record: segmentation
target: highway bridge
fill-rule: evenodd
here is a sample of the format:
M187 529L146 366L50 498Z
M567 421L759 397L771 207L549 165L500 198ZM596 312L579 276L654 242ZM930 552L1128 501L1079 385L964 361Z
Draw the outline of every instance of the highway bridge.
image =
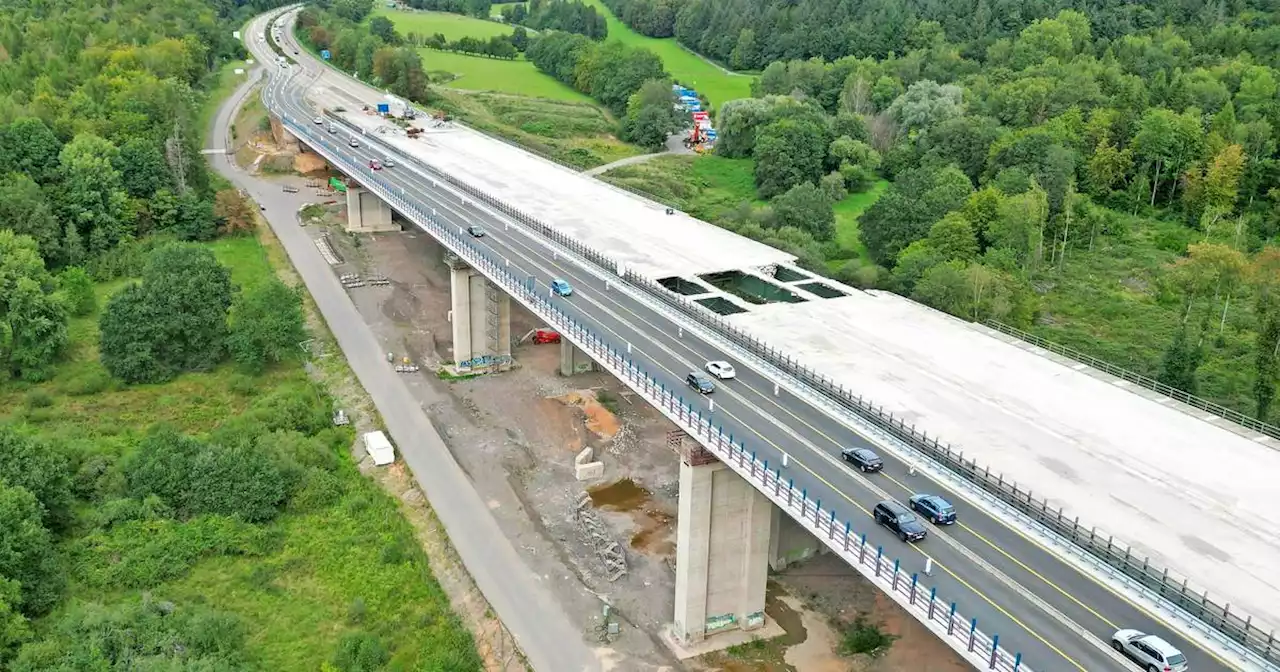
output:
M1131 669L1109 646L1111 633L1124 627L1158 634L1181 647L1193 670L1277 669L1258 656L1201 634L1205 627L1078 562L1044 538L1044 529L1012 509L996 507L957 479L934 479L904 451L885 449L889 439L852 416L833 412L793 377L585 258L574 247L458 184L442 172L338 114L327 117L342 130L332 135L311 120L321 112L307 100L308 89L320 78L336 75L294 42L287 12L282 44L298 65L271 70L262 98L286 129L408 221L440 241L469 273L476 273L558 329L574 344L656 406L772 504L786 512L881 587L970 662L981 669L1116 670ZM908 545L871 521L870 510L882 499L904 500L919 490L938 493L959 504L963 525L930 529L929 539ZM687 390L684 375L720 358L738 362L738 377L704 399ZM747 511L705 512L684 501L700 477L682 470L680 541L685 545L698 534L684 531L689 516L759 516L756 505L745 499ZM886 459L883 473L867 476L841 462L840 450L849 447L873 447ZM763 608L763 567L736 568L747 603L758 593ZM681 585L708 590L706 576L677 578L677 623L684 601L706 602L706 595L680 595ZM267 23L263 17L246 37L257 56L268 64L276 59L256 37ZM548 289L553 278L566 279L574 288L573 297L555 298ZM398 160L395 169L372 171L368 163L391 156ZM352 97L372 100L376 93L351 80ZM679 550L678 573L687 570L689 548ZM472 223L489 232L481 239L464 234ZM760 530L746 529L747 545L759 546ZM348 136L358 138L358 148L345 142Z

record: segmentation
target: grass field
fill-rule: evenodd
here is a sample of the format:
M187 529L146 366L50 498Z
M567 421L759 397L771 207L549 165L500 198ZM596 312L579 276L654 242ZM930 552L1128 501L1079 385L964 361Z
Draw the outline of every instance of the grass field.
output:
M639 164L618 167L599 176L604 181L638 190L705 221L713 221L743 202L759 204L754 186L753 163L750 159L730 159L714 156L664 155Z
M473 91L487 91L555 100L581 102L590 101L588 97L536 69L532 64L522 58L510 61L421 48L420 52L426 70L444 86ZM424 35L443 34L447 40L454 41L463 37L487 39L493 36L510 34L510 27L490 21L443 12L409 12L377 7L372 15L389 17L402 35L412 32ZM449 77L441 79L437 73L448 73Z
M425 69L432 74L434 80L440 79L436 73L449 73L453 78L439 83L443 86L474 91L486 91L572 102L590 102L590 98L553 78L537 70L531 62L522 59L512 60L502 60L427 49L419 49Z
M656 53L662 60L666 70L679 82L703 94L716 107L728 100L749 97L752 76L726 72L718 66L685 49L673 38L652 38L639 34L625 25L599 0L582 0L588 4L594 6L607 17L609 39L615 39L629 45L644 47Z
M233 70L247 67L244 61L236 60L224 64L215 75L215 83L204 102L199 109L196 125L203 143L211 129L212 122L220 103L228 97L245 79L246 75L236 75Z
M447 40L454 41L463 37L472 37L486 39L496 35L509 35L512 29L505 25L477 18L444 12L406 11L389 9L384 6L377 6L370 16L384 16L391 20L400 34L404 35L411 32L426 36L438 33L443 34Z
M386 669L479 669L480 663L470 635L451 610L408 521L400 514L396 501L356 470L346 452L355 435L345 428L324 430L341 448L330 501L301 510L288 510L262 526L238 523L248 537L262 541L242 548L191 550L205 534L197 521L155 521L144 533L131 526L95 527L96 505L82 506L72 532L61 541L69 585L63 602L135 603L145 594L181 605L207 604L234 615L248 636L245 651L255 670L327 670L339 639L357 631L375 636L390 653ZM71 320L71 346L52 380L37 384L10 381L0 384L0 422L15 422L40 436L118 461L131 453L138 440L152 423L168 423L187 433L205 434L277 391L294 390L309 398L320 393L299 362L279 365L260 375L248 375L227 364L205 373L190 373L164 384L127 386L111 379L97 358L97 315ZM208 245L239 287L250 287L271 277L284 252L250 237L219 240ZM99 309L127 280L98 284ZM62 608L34 624L38 634L60 617ZM139 584L110 580L115 576L153 577ZM333 358L319 361L321 369L343 364Z

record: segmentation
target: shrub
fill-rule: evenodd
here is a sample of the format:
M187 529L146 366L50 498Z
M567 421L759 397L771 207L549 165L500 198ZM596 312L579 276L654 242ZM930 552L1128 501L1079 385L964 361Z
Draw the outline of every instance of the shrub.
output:
M342 672L374 672L381 669L391 656L386 648L376 636L363 632L356 632L344 635L339 642L333 657L333 665Z

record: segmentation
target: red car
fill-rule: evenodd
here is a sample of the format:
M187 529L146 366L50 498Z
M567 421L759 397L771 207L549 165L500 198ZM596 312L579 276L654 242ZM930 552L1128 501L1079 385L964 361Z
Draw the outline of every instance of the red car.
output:
M560 342L561 338L559 333L552 329L536 329L533 338L533 344L551 344Z
M369 167L373 170L381 170L383 166L382 166L381 162L376 159L372 159L369 163Z

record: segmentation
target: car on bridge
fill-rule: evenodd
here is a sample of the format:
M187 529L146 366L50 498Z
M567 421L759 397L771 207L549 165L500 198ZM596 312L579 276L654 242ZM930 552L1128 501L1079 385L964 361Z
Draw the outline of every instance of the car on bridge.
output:
M702 394L710 394L715 391L715 386L711 378L700 372L695 371L688 374L685 381L688 386Z
M476 238L480 238L485 236L485 231L480 225L472 225L468 226L467 231L468 234Z
M1121 629L1112 636L1112 647L1116 650L1140 665L1149 672L1186 672L1188 665L1186 657L1176 648L1158 636L1146 634L1140 631L1131 629Z
M883 470L883 460L873 451L866 448L845 448L840 452L843 459L865 473L877 472Z
M331 134L336 134L338 129L337 129L336 125L330 123L327 128L327 131Z
M370 169L377 171L383 169L382 163L377 159L371 159L368 164Z
M393 167L396 165L394 160L388 156L382 159L383 165L388 168Z
M958 520L955 508L945 499L937 495L918 493L911 496L908 503L911 509L915 511L928 520L938 525L953 524Z
M736 373L734 367L727 361L718 360L709 362L705 365L705 369L713 376L721 380L735 379Z
M313 120L314 123L318 125L324 123L324 119L320 116L316 116Z
M551 283L551 288L554 294L558 296L565 297L572 295L573 291L571 286L563 279L555 278Z
M927 531L920 519L908 509L898 502L893 500L885 500L878 503L873 511L873 517L876 523L883 526L897 534L903 542L914 542L922 540L927 536Z
M350 147L357 148L359 147L359 141L354 137L350 137L348 143Z

